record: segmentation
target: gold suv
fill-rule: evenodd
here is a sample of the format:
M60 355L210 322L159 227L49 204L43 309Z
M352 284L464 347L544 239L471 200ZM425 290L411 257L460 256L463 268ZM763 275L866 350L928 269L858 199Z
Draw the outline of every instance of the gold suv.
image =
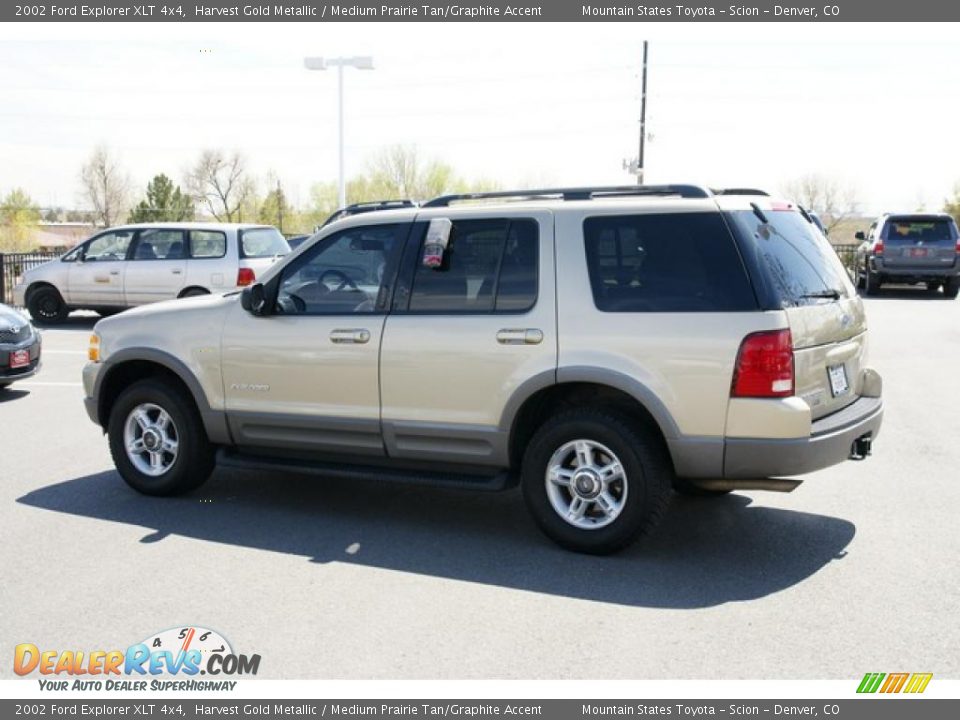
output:
M739 488L793 489L790 477L868 455L882 420L881 379L866 363L867 331L863 306L834 252L802 208L753 190L715 191L689 185L537 190L448 196L419 204L351 207L244 290L134 309L97 323L84 376L88 415L105 430L118 472L135 489L154 496L185 492L203 483L217 463L308 471L349 479L363 474L406 481L499 489L519 484L533 518L549 537L574 551L614 552L657 524L673 491L713 495Z

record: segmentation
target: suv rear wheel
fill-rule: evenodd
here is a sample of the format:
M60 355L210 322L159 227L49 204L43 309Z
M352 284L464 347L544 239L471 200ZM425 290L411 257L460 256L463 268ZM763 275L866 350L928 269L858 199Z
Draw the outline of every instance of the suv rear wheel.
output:
M879 294L881 284L879 275L871 270L868 263L864 270L864 289L867 296L874 296Z
M149 495L166 496L184 493L198 487L209 477L214 467L214 450L207 438L198 413L192 401L183 391L157 380L143 380L132 385L121 394L112 408L108 424L109 445L114 462L124 480L137 491Z
M956 277L953 277L946 280L943 285L943 292L945 297L949 299L955 299L960 291L960 278Z
M525 450L522 468L522 491L529 510L542 531L555 542L571 550L593 554L613 553L633 542L639 534L651 531L662 517L669 501L672 476L671 467L659 440L648 430L624 417L596 410L580 410L560 414L538 429Z

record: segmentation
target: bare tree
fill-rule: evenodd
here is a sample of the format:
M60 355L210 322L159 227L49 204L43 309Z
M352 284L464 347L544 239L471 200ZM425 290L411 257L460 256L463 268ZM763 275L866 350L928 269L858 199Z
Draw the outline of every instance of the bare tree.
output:
M818 213L828 232L844 220L857 212L859 205L858 193L855 187L836 178L816 173L810 173L787 182L784 187L784 192L789 198Z
M197 162L187 174L187 188L198 202L204 204L208 210L217 220L229 222L240 221L255 194L254 182L247 176L244 157L238 151L228 155L218 149L208 150L202 152Z
M80 175L83 196L93 209L95 221L107 227L114 225L128 210L132 186L129 175L125 173L116 159L105 145L100 145L95 148L88 161L83 165Z

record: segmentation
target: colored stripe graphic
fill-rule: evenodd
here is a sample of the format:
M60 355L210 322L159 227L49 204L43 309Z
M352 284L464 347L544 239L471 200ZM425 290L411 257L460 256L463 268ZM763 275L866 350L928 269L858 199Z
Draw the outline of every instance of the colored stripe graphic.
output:
M856 692L859 693L875 693L879 687L881 682L886 675L883 673L866 673L859 686Z
M880 690L881 693L899 693L909 677L909 673L890 673Z
M932 678L932 673L914 673L911 677L904 691L906 693L923 693Z

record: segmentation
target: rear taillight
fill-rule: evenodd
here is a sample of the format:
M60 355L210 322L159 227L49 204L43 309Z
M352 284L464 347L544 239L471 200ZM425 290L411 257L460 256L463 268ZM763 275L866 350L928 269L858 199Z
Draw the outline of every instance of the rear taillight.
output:
M731 391L731 397L754 397L761 398L786 397L794 395L794 361L791 331L790 329L754 333L745 337L740 346L735 367Z
M239 268L237 278L237 286L240 287L247 286L253 284L256 278L253 270L249 268Z
M874 249L874 255L884 255L884 243L882 239L878 239L875 244Z

